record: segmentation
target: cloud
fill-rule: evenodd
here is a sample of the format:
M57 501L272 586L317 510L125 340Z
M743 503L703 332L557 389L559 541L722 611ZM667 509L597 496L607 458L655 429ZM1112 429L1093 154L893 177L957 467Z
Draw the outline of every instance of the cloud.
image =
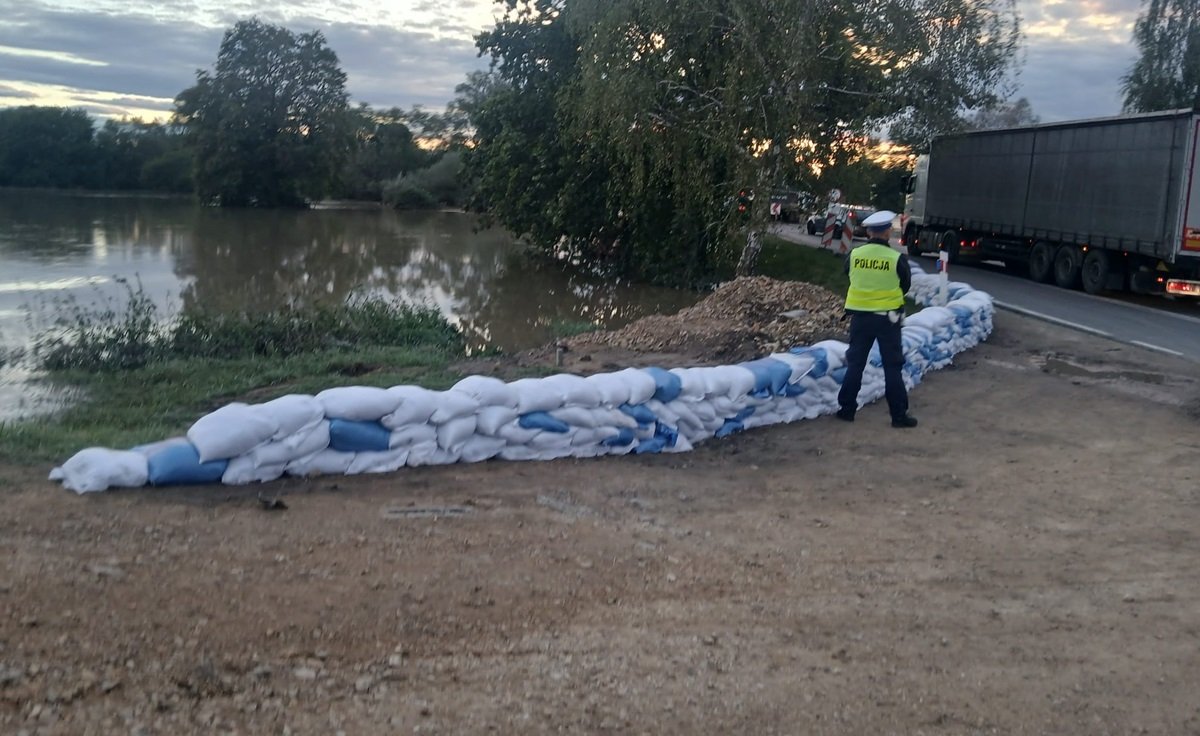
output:
M307 2L269 8L260 2L215 5L230 18L220 26L181 16L182 5L172 6L174 12L117 14L112 7L102 5L100 10L56 9L29 3L8 13L0 22L0 83L43 86L46 99L60 100L62 95L49 95L50 88L105 92L105 116L110 108L120 108L109 95L132 95L161 101L152 108L141 102L139 109L169 109L167 102L195 82L195 70L212 68L225 30L237 20L256 13L268 22L284 23L296 33L320 30L339 57L351 98L378 106L443 108L453 97L455 88L469 72L487 65L477 58L471 37L481 29L470 20L480 3L466 0L457 5L457 14L415 18L422 23L406 28L330 19L303 11L330 7L328 3ZM96 104L82 96L76 102L45 102L41 104ZM193 18L206 18L198 9L193 9ZM78 64L77 58L94 63Z
M6 99L23 100L27 101L37 97L36 93L7 84L0 84L0 99Z

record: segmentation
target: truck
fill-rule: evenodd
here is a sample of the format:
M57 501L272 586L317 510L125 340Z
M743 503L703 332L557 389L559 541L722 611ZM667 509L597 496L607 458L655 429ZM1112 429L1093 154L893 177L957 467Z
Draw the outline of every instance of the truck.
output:
M932 139L928 154L918 157L913 175L907 178L901 241L911 255L944 251L951 263L967 260L1000 260L1008 269L1027 273L1032 280L1097 294L1111 289L1200 298L1200 110L1186 109L944 135Z

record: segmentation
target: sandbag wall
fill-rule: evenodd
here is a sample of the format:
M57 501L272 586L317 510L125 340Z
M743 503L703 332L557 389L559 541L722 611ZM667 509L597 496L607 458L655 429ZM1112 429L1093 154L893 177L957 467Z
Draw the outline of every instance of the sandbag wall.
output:
M267 481L286 475L384 473L408 467L501 459L527 460L688 451L698 442L755 427L812 418L836 411L847 344L832 339L734 366L630 369L585 377L563 374L505 382L492 377L470 376L443 392L413 386L332 388L314 396L290 395L258 405L230 404L203 417L182 437L121 451L93 447L79 452L49 476L79 493L122 487L220 482L233 485ZM992 333L992 297L957 281L948 285L949 303L943 307L928 306L907 319L902 329L906 357L905 382L910 387ZM859 398L860 405L875 401L885 393L882 366L877 348L871 354ZM926 306L937 298L941 282L913 265L912 299Z

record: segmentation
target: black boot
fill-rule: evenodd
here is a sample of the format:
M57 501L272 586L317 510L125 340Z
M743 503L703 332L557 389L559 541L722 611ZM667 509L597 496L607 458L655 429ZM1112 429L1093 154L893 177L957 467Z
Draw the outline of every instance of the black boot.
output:
M910 415L905 415L901 417L892 419L892 427L897 428L912 428L918 426L918 420L914 417Z
M856 410L843 408L837 411L836 416L843 421L854 422Z

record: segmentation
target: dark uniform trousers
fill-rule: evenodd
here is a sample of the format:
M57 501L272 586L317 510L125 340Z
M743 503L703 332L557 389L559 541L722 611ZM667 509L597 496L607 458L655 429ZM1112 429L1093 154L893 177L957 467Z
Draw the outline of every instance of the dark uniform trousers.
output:
M908 412L908 400L902 373L905 362L901 338L901 324L891 322L886 315L863 312L851 312L851 320L849 346L846 354L847 368L838 397L839 404L842 409L851 412L858 410L857 397L861 388L862 378L872 345L878 340L885 377L886 387L885 394L892 420L904 418Z

